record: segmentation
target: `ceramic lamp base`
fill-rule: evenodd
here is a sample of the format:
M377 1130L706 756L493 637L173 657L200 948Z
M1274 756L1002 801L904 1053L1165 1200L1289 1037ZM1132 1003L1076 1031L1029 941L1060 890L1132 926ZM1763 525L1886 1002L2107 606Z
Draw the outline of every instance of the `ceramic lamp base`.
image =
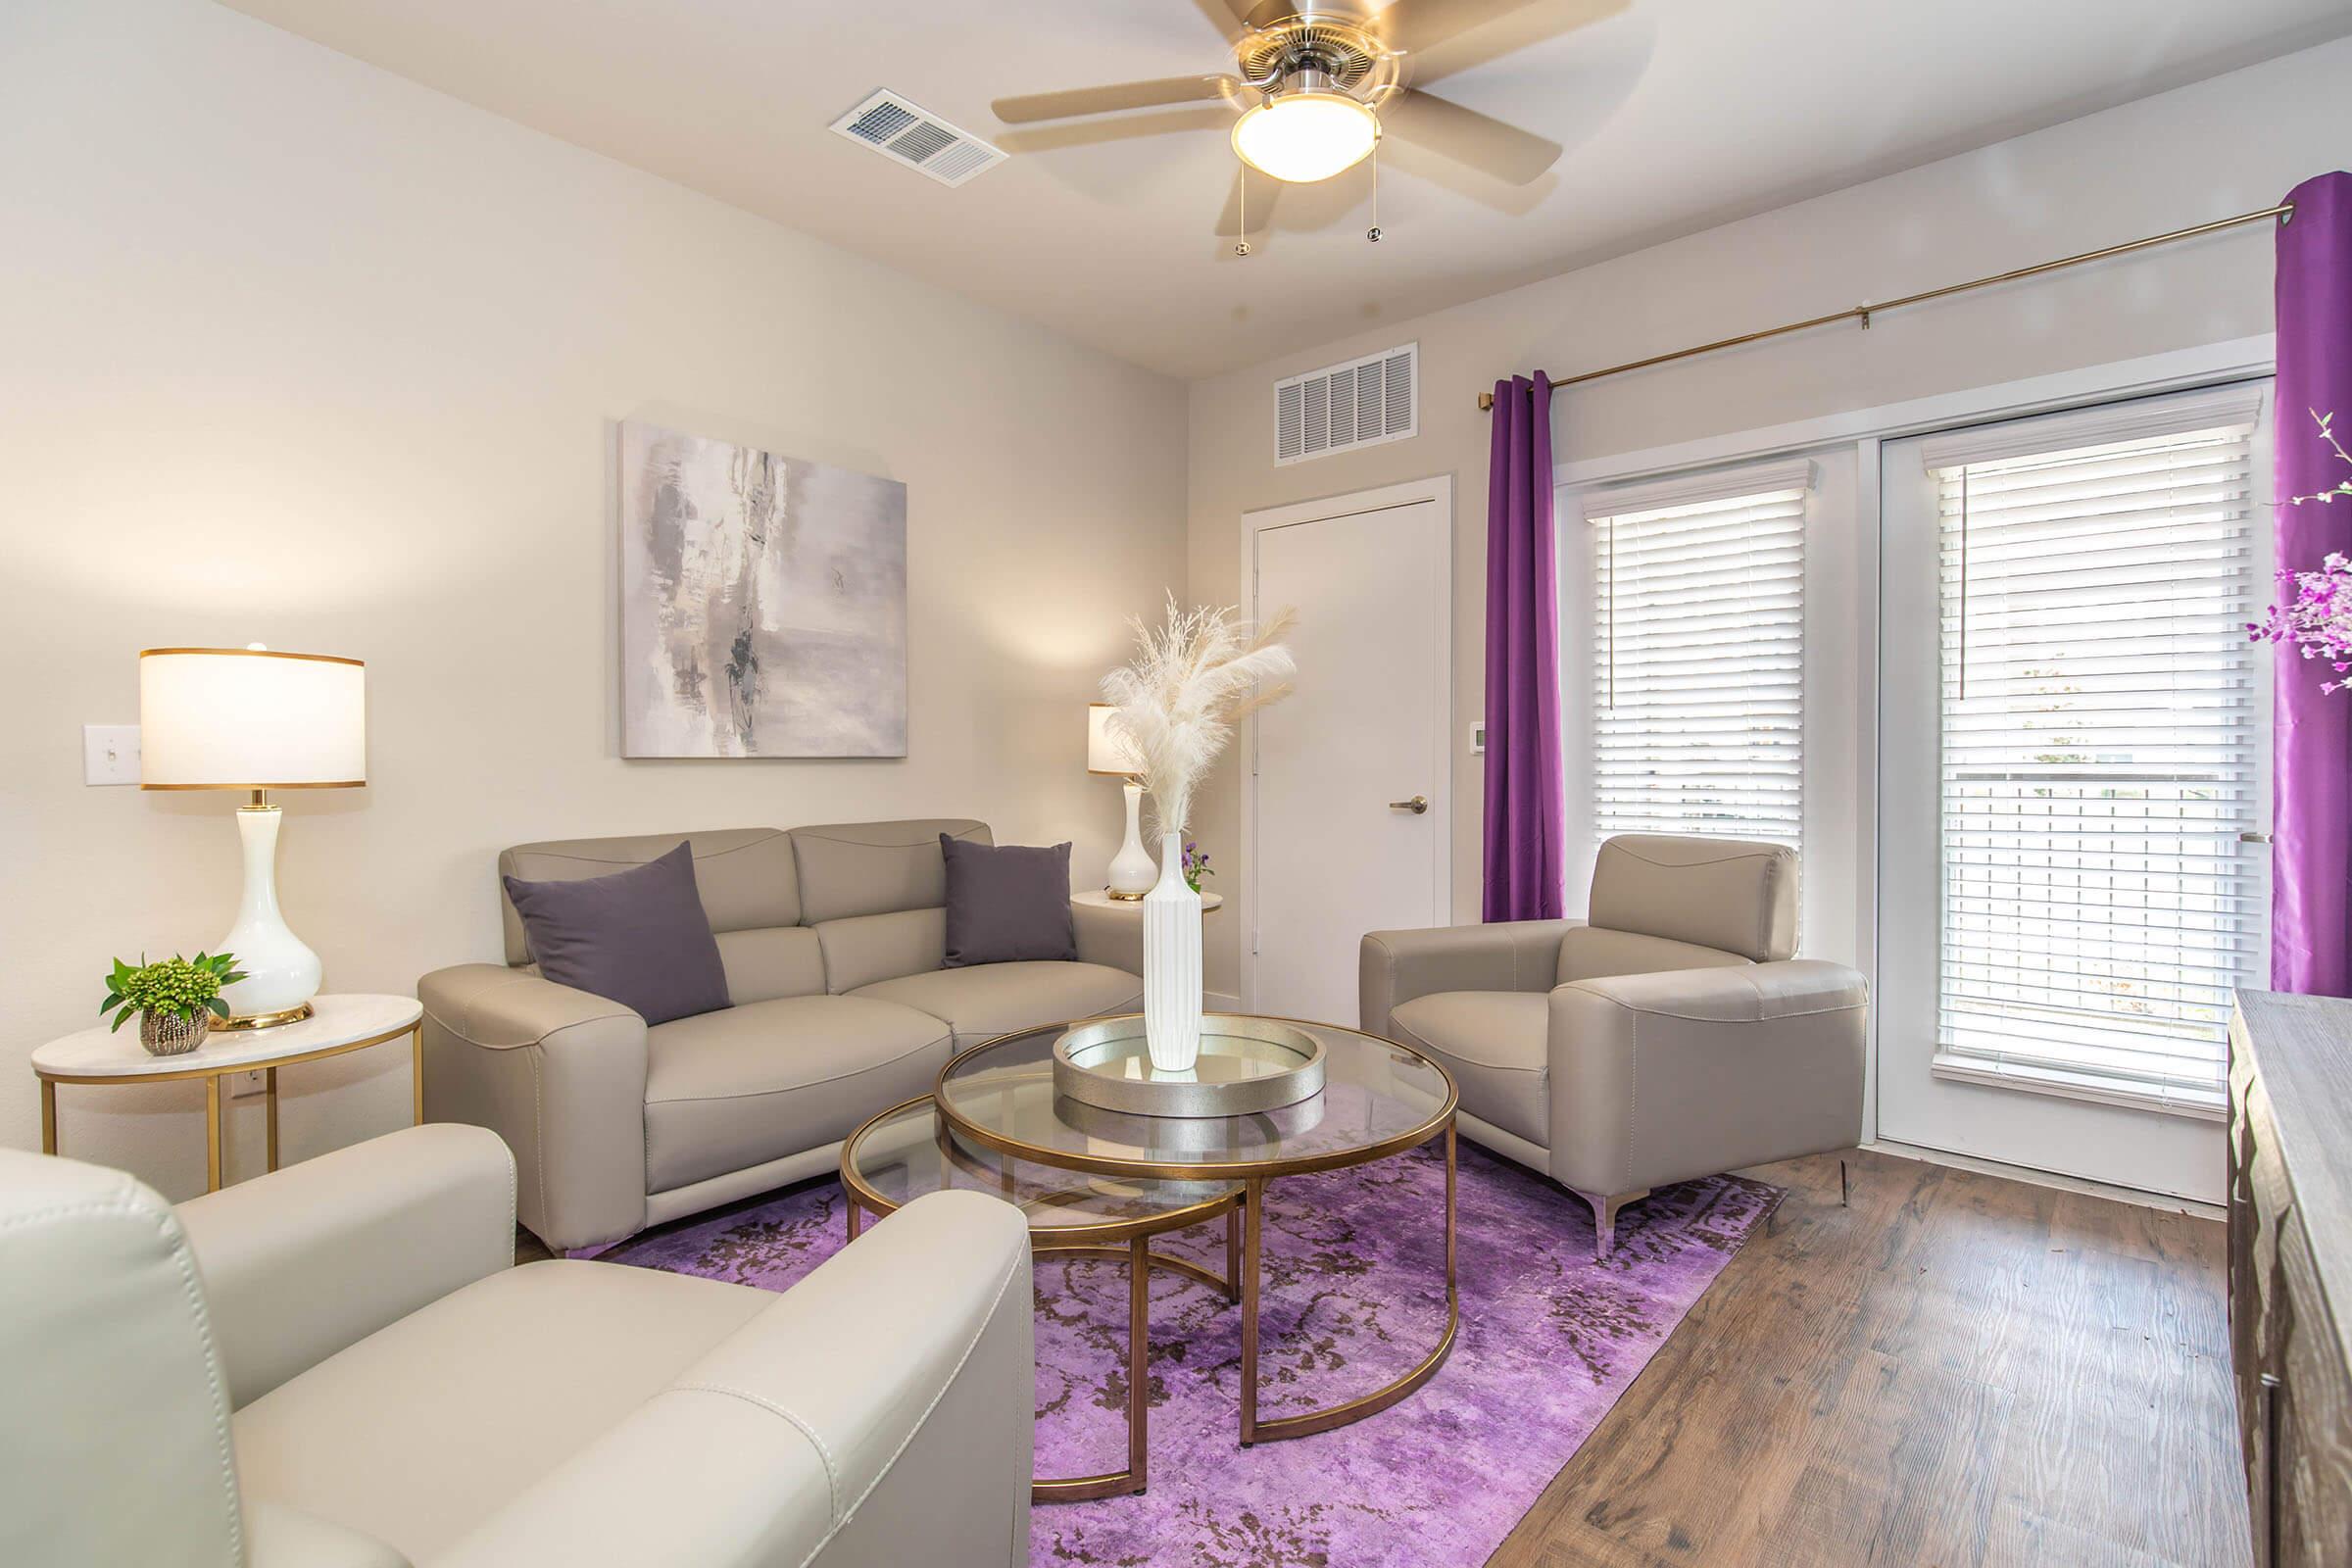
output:
M1141 901L1154 884L1159 871L1140 839L1140 808L1144 792L1141 785L1129 778L1124 784L1126 821L1124 841L1109 866L1105 891L1112 899L1128 902Z
M323 974L319 958L288 927L279 908L274 880L274 859L281 810L276 806L247 806L236 812L242 842L245 878L243 894L234 923L213 951L230 954L246 977L221 992L231 1016L215 1024L218 1029L259 1029L294 1022L311 1014L311 1000L318 992Z

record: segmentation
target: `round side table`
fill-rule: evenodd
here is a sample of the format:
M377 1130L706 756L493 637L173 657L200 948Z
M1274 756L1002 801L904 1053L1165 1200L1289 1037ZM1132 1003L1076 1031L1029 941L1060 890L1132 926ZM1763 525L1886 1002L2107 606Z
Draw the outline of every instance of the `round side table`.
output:
M317 996L311 1018L266 1029L211 1032L196 1050L175 1055L157 1056L144 1050L130 1024L118 1034L98 1026L51 1041L35 1050L30 1061L40 1083L43 1152L57 1153L56 1085L61 1084L122 1084L203 1079L206 1087L207 1192L222 1187L221 1076L260 1069L266 1082L268 1169L279 1168L277 1068L357 1051L408 1034L412 1040L414 1119L422 1121L420 1004L414 998L368 993Z
M1090 889L1072 893L1071 900L1073 904L1133 913L1140 919L1143 911L1143 903L1140 898L1132 900L1114 898L1105 890ZM1220 908L1224 901L1220 893L1205 890L1200 895L1204 915Z

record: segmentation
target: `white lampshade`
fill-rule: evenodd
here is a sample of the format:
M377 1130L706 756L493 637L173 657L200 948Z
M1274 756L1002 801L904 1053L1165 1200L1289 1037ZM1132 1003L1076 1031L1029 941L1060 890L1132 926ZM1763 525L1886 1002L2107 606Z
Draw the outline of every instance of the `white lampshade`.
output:
M1140 775L1145 769L1129 739L1111 728L1107 720L1117 710L1109 704L1092 704L1089 709L1088 737L1088 770L1092 773L1125 777Z
M1380 137L1375 111L1342 91L1305 90L1281 93L1247 111L1233 125L1232 146L1245 162L1270 175L1289 182L1316 182L1354 166L1370 153Z
M365 667L361 661L321 655L271 652L258 645L245 649L146 649L140 656L141 784L146 789L282 789L354 787L366 784Z

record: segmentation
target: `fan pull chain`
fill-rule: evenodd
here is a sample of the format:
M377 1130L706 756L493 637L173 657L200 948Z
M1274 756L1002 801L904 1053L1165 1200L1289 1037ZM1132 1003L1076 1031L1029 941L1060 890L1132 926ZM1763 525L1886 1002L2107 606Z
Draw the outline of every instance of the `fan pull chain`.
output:
M1233 252L1237 257L1248 258L1252 252L1248 240L1247 202L1248 171L1246 167L1240 172L1237 185L1240 218L1239 236Z
M1376 244L1382 240L1383 232L1379 220L1379 141L1377 132L1371 154L1372 189L1372 222L1367 231L1367 241Z

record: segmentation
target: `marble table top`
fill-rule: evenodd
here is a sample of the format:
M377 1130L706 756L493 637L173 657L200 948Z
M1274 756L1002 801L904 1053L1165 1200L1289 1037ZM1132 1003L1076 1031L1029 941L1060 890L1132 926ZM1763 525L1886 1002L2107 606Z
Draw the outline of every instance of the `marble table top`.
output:
M163 1072L184 1075L264 1067L281 1060L396 1035L416 1026L421 1015L421 1004L413 997L371 994L322 994L313 999L314 1016L297 1022L258 1030L214 1030L196 1050L170 1056L153 1055L140 1045L136 1016L112 1033L104 1023L51 1041L32 1052L33 1070L44 1076L74 1078L135 1077Z

